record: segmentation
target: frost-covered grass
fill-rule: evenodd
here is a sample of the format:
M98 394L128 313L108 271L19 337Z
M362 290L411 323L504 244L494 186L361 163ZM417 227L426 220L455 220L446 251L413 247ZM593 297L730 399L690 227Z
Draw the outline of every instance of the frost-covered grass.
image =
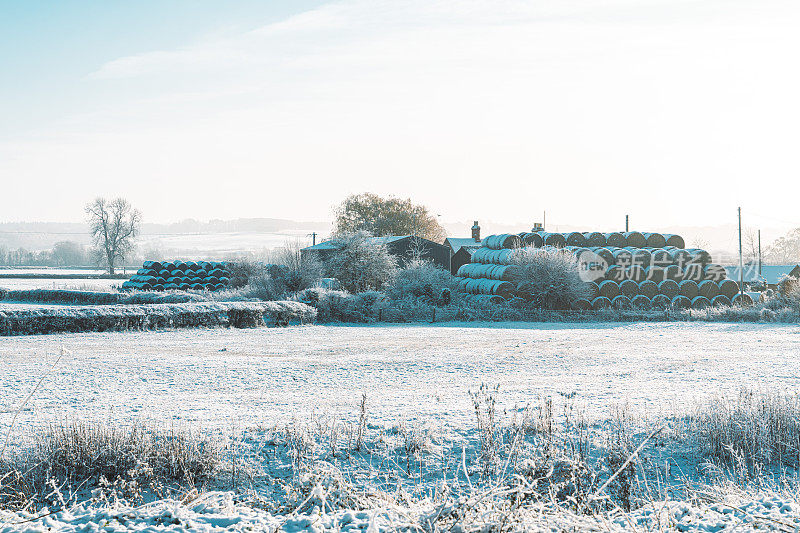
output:
M794 531L800 524L797 477L784 471L777 477L742 478L707 472L705 452L692 433L678 430L679 417L637 417L623 406L613 409L609 419L590 423L571 395L533 398L510 413L497 410L500 388L483 386L469 394L474 406L474 427L456 431L443 426L413 423L384 426L370 422L369 398L361 399L358 410L342 416L321 415L298 421L251 428L228 438L221 447L203 448L209 438L198 435L183 438L178 445L158 431L110 430L102 426L66 425L47 435L57 445L31 449L29 460L51 464L59 482L39 481L42 490L26 493L28 501L17 501L0 511L0 518L15 529L29 527L25 520L66 530L99 521L118 528L168 527L178 531L198 529L346 530L515 531L527 529L609 531L719 531L724 529ZM715 398L698 408L696 416L714 411L722 398ZM185 464L193 464L197 474L186 475ZM111 458L94 465L95 457Z
M33 436L33 444L23 450L11 450L0 458L0 507L15 509L40 509L46 506L67 506L84 500L95 491L113 490L127 498L143 498L143 492L162 497L187 491L203 485L216 473L221 464L220 451L213 439L186 431L150 426L119 427L100 423L58 421L50 424Z

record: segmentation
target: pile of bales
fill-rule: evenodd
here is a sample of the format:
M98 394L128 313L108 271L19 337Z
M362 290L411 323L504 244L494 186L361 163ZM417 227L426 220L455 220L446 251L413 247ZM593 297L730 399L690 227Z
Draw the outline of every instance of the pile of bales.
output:
M177 290L200 290L215 291L223 289L229 285L230 277L230 272L226 263L209 261L179 261L169 262L145 261L142 268L121 286L124 289L150 291Z
M517 275L517 267L510 262L514 248L529 246L543 249L563 249L575 253L588 286L590 297L572 302L572 307L579 310L622 309L702 309L712 306L749 305L754 302L750 295L740 293L737 282L727 279L725 268L714 263L708 251L697 248L686 248L684 239L678 235L632 232L619 233L582 232L562 233L534 232L529 233L493 235L486 237L472 255L472 262L458 269L458 289L475 301L494 303L518 298L526 300L530 299Z

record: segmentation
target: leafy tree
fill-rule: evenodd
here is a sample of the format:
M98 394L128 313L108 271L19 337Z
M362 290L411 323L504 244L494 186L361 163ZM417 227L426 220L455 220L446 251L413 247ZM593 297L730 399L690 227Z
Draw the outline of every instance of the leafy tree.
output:
M133 251L135 245L134 240L139 233L141 221L141 214L127 200L120 198L109 200L98 198L86 206L85 211L88 217L88 221L93 241L93 251L98 264L104 265L110 274L114 275L117 259L123 259Z
M338 248L329 261L327 266L329 275L338 279L344 288L350 292L357 293L373 289L378 290L391 281L396 273L397 261L389 252L385 244L373 241L368 233L363 232L341 235L333 241Z
M410 199L386 198L370 193L348 196L335 210L336 220L335 233L340 234L345 234L363 231L375 236L400 235L416 235L433 241L440 242L446 237L446 232L425 206L413 204Z

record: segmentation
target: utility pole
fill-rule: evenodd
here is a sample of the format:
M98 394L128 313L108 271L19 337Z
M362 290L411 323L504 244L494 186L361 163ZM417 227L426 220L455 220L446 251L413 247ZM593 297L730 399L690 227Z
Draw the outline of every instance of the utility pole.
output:
M739 277L740 295L743 294L743 269L742 246L742 240L741 217L741 207L738 207L738 229L739 251Z
M625 232L628 232L629 230L629 215L626 214L625 217Z
M761 240L761 232L759 228L758 233L758 273L760 278L762 275L762 261Z
M316 237L317 233L315 232L313 232L309 235L312 236L312 245L313 247L316 243Z
M547 210L543 211L543 217L542 230L545 231L546 231L546 211Z

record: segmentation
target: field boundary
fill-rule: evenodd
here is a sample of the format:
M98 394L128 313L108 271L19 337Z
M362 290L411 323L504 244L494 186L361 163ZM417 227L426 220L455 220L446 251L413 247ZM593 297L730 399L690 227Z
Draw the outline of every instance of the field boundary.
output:
M103 305L69 308L44 308L0 311L0 336L33 335L63 333L172 329L177 328L213 327L252 328L266 325L283 326L293 323L309 323L314 321L317 312L312 308L299 302L280 301L259 303L249 302L218 303L207 302L197 303L133 305Z

